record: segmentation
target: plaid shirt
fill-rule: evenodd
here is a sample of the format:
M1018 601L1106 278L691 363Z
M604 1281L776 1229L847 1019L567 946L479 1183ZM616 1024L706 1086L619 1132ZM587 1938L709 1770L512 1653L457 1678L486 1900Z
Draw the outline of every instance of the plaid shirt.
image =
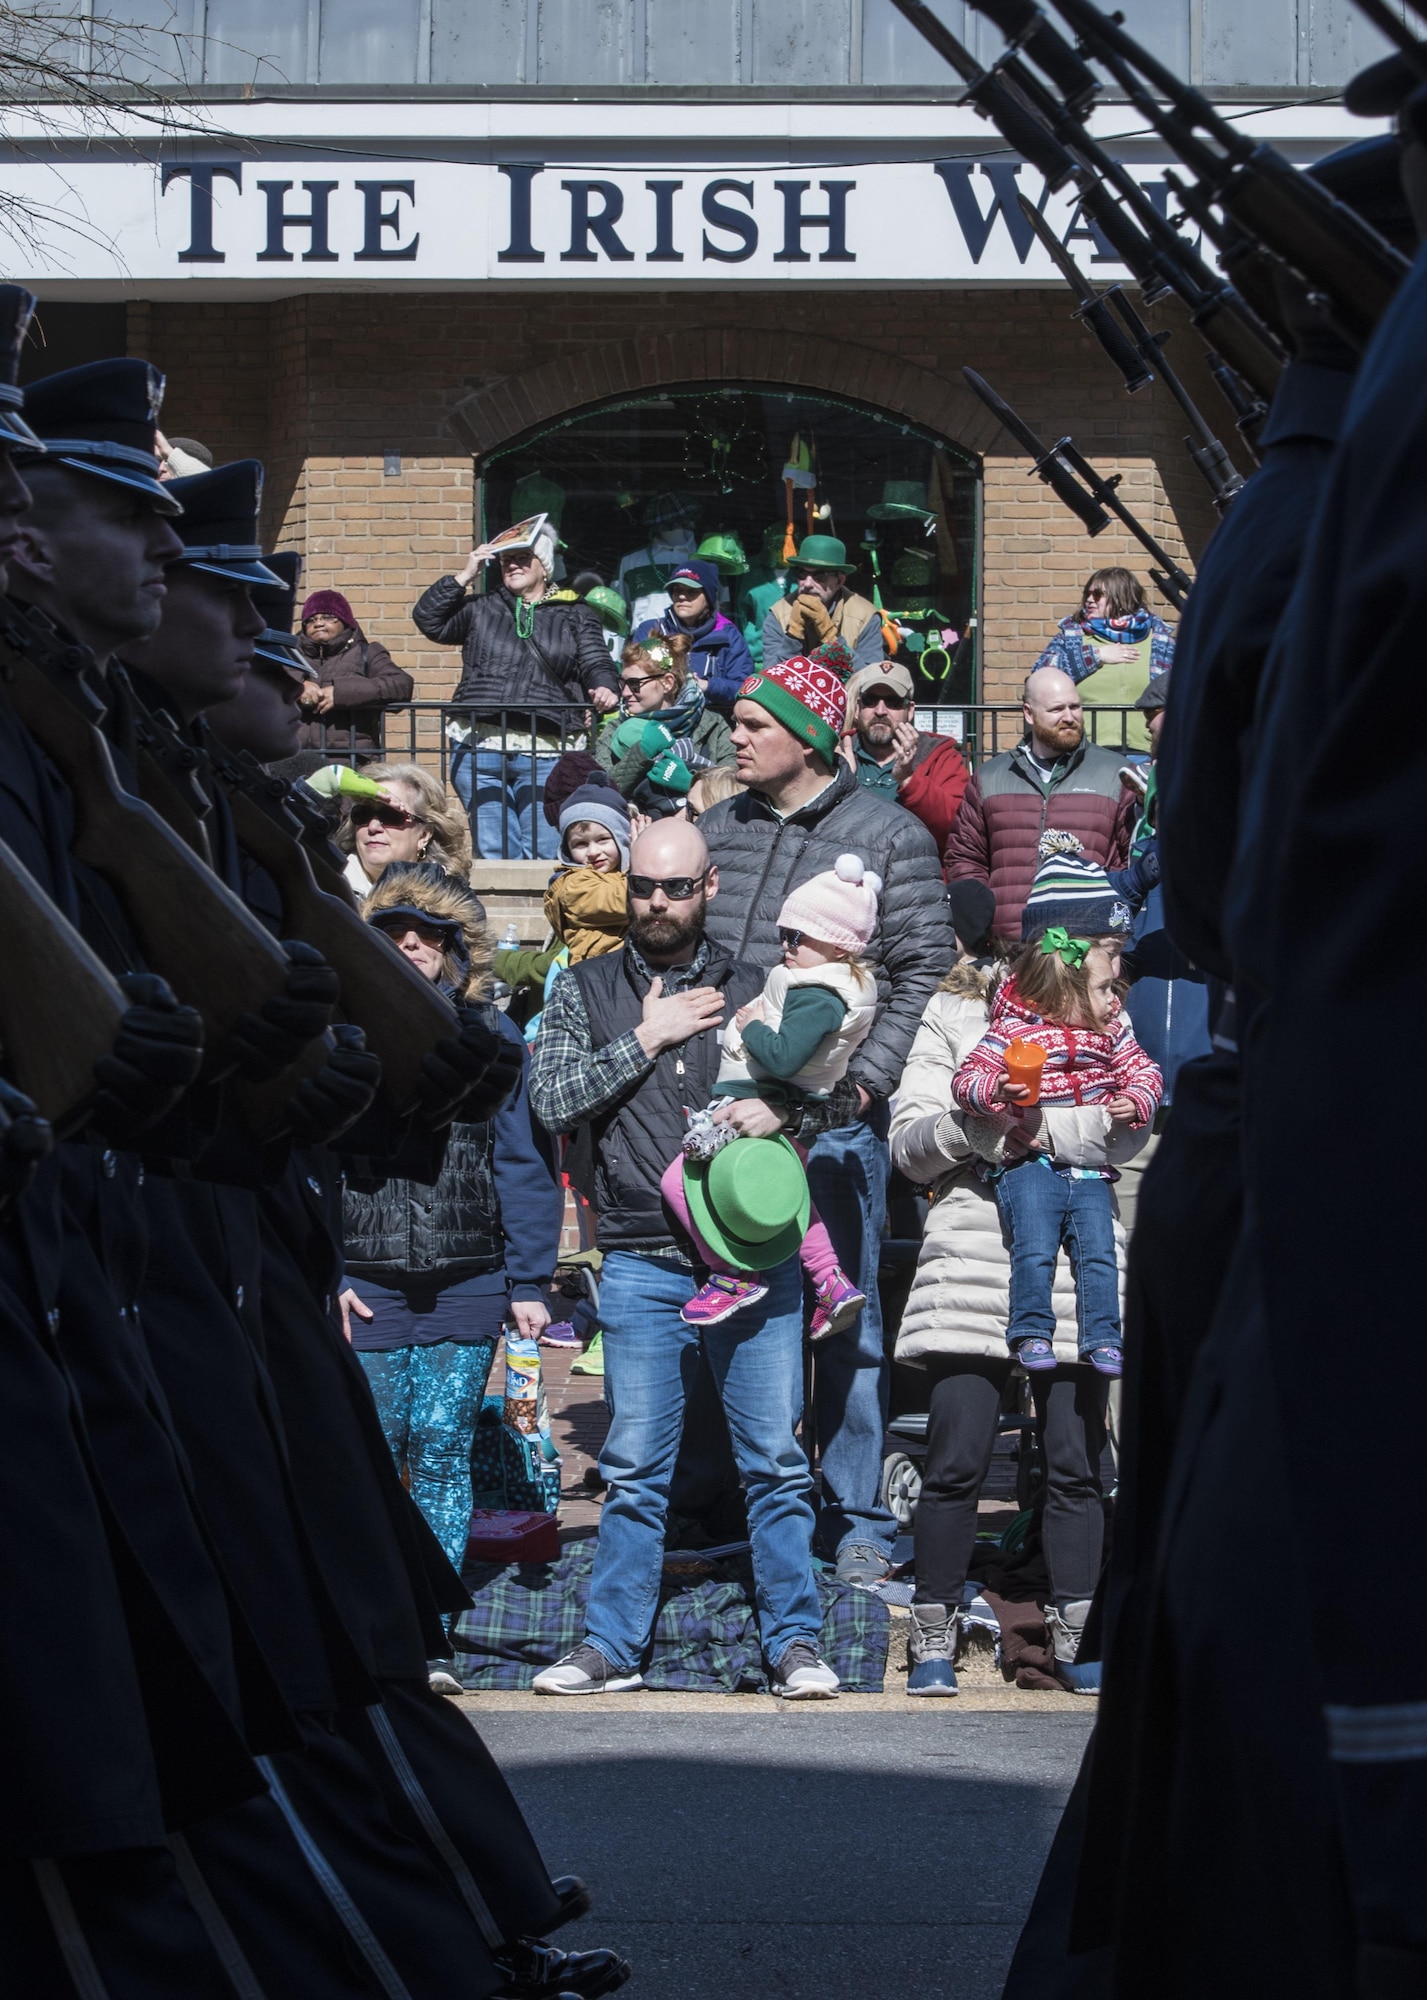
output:
M590 1026L577 980L561 974L548 994L533 1050L528 1085L530 1104L536 1118L551 1132L564 1133L593 1117L649 1074L654 1065L632 1029L598 1050L593 1048ZM859 1115L855 1085L844 1077L826 1098L805 1101L799 1122L788 1126L789 1135L809 1146L826 1129L855 1122ZM697 986L709 961L708 943L702 941L688 965L657 968L667 995ZM646 982L655 975L628 940L623 947Z

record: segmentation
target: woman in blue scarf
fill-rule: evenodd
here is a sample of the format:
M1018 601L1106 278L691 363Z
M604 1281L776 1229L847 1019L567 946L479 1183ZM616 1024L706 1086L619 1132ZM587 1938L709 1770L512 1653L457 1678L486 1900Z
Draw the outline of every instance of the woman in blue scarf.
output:
M1085 584L1080 612L1065 619L1031 671L1044 667L1058 667L1080 686L1085 707L1133 707L1153 676L1169 671L1174 657L1174 632L1147 607L1142 586L1133 573L1119 566L1094 571ZM1139 717L1128 717L1124 739L1127 750L1149 751L1149 737Z
M723 765L734 766L735 755L728 723L706 706L703 690L689 669L690 641L685 633L666 635L656 628L646 639L625 644L620 671L621 715L606 726L595 747L595 757L625 798L642 811L658 816L678 809L699 773Z

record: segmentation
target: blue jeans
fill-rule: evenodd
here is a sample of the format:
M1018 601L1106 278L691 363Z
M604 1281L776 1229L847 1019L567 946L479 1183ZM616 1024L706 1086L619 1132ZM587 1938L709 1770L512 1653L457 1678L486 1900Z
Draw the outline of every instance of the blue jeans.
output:
M472 1506L471 1455L479 1415L494 1356L494 1342L483 1340L415 1344L383 1351L358 1353L375 1399L383 1431L399 1470L407 1472L411 1494L455 1569L460 1569L466 1550Z
M795 1641L819 1642L822 1617L811 1560L811 1472L794 1434L802 1403L802 1308L800 1267L794 1258L767 1274L767 1298L724 1321L698 1330L682 1322L679 1311L698 1287L693 1274L671 1263L616 1251L604 1257L600 1290L606 1391L613 1418L599 1463L607 1483L586 1620L587 1639L620 1671L636 1670L650 1641L660 1584L669 1489L681 1434L685 1402L703 1347L727 1415L734 1451L746 1488L760 1634L764 1656L774 1665Z
M484 858L553 858L559 851L559 830L548 825L540 808L545 782L558 759L556 755L517 750L477 749L474 753L464 743L456 748L450 762L450 781L470 819L476 854Z
M828 1131L816 1140L806 1163L811 1191L843 1268L868 1301L853 1328L816 1346L813 1367L813 1405L822 1480L822 1508L818 1529L818 1549L832 1556L850 1542L891 1550L895 1523L880 1501L889 1382L878 1288L878 1276L889 1174L888 1107L880 1102L857 1124Z
M1073 1178L1052 1170L1040 1159L1030 1158L1008 1168L995 1183L996 1202L1004 1230L1010 1240L1010 1317L1006 1339L1013 1345L1024 1337L1054 1338L1055 1318L1052 1300L1055 1267L1062 1243L1068 1252L1076 1289L1079 1352L1083 1358L1094 1348L1121 1343L1117 1263L1110 1182L1101 1179Z

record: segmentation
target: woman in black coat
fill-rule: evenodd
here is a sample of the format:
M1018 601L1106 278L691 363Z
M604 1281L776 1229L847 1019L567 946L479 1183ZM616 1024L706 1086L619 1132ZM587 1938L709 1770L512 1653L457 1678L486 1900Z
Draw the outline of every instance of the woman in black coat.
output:
M556 854L558 835L536 810L546 777L580 719L572 710L588 705L603 714L617 705L617 680L595 611L568 595L550 596L557 538L545 525L532 545L499 549L500 587L474 596L467 589L496 551L485 542L472 551L460 573L439 578L420 598L412 615L419 630L431 641L463 648L463 672L452 699L471 712L451 718L446 729L453 743L450 780L470 816L476 851L486 857L548 858Z

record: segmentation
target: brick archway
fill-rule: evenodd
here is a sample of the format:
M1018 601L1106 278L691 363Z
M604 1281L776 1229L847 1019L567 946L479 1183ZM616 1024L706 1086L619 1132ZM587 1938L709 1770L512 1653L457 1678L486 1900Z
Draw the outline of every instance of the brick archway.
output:
M584 406L645 391L707 383L766 384L827 393L901 416L981 457L994 442L999 426L959 377L949 379L871 347L795 331L726 327L641 335L583 349L472 389L447 413L447 426L478 460L519 436Z

